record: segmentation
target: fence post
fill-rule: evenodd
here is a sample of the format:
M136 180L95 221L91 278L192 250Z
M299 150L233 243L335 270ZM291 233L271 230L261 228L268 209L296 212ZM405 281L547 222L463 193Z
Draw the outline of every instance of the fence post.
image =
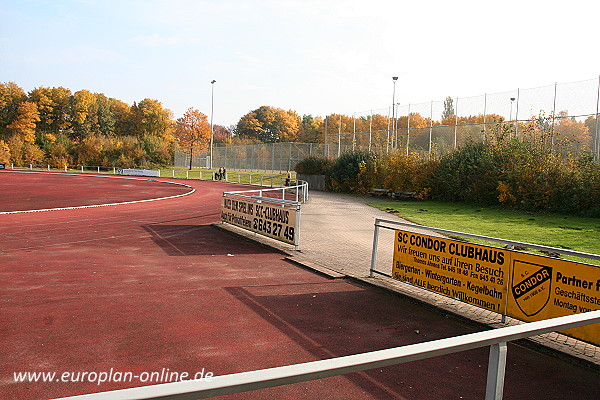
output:
M490 346L489 360L487 378L485 400L502 400L504 383L506 362L507 344L506 342L499 342L501 343L494 344Z
M47 170L50 171L50 165L47 165Z
M376 219L375 222L374 229L373 244L371 261L369 277L374 277L374 273L377 259L377 252L379 236L379 224L378 226L379 219Z
M116 174L116 167L113 167L113 174Z
M30 170L34 169L32 168L32 164L30 164Z
M186 179L189 179L189 170L186 170Z
M203 180L203 171L201 170L199 171L200 175L200 180Z
M82 164L81 169L82 174L84 171L84 167Z
M100 172L100 168L98 165L97 169L98 175Z
M176 171L172 170L172 175L173 179L175 176L175 172Z
M67 166L66 164L64 168L65 172L67 172Z
M596 148L596 152L595 156L596 160L600 159L600 143L599 122L599 117L600 95L600 76L599 74L598 81L597 101L596 110L596 121L595 130L596 136L595 134L596 142L595 141Z

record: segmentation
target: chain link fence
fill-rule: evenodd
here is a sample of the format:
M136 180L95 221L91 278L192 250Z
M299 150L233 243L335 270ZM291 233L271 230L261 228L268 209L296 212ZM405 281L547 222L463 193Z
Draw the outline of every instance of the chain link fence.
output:
M516 135L530 122L535 121L545 124L553 144L568 142L571 151L575 153L588 152L600 158L599 106L600 102L600 78L568 83L557 83L547 86L469 97L452 97L452 112L446 109L445 100L420 103L397 104L384 109L370 110L352 113L350 125L352 132L339 128L349 125L330 118L330 128L326 135L325 142L331 151L330 156L337 156L347 149L370 149L376 152L398 150L428 154L450 151L470 141L485 141L491 130L501 123L509 126ZM377 115L384 116L387 126L385 130L372 130L372 118ZM368 130L356 130L366 126Z
M444 100L421 103L396 104L394 111L391 107L354 113L350 117L344 116L326 117L324 143L273 143L231 146L214 146L213 151L213 168L223 167L236 170L281 171L292 170L297 163L308 156L321 156L338 157L345 152L358 149L379 152L399 151L409 153L417 152L426 156L443 154L472 141L485 141L501 123L517 136L532 120L542 125L546 135L550 135L553 146L566 145L570 152L577 154L589 153L600 159L600 130L599 117L600 95L600 78L538 87L470 97L452 97L452 113L446 108ZM191 164L193 168L207 168L210 164L209 153L205 150L194 157ZM175 152L175 166L190 167L189 154ZM377 129L373 119L379 116Z
M328 154L333 155L335 150L328 150L326 145L317 143L299 143L285 142L281 143L270 143L247 145L225 146L213 146L213 169L222 167L233 170L268 171L278 171L283 172L293 170L298 162L310 156L324 156ZM206 168L210 165L209 152L203 151L193 157L192 168ZM189 154L175 151L175 167L190 167L190 161ZM344 146L344 151L351 150Z

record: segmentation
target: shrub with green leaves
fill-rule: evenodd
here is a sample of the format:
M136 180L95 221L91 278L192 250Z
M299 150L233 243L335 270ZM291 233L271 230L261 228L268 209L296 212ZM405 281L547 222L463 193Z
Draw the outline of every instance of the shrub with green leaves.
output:
M355 151L342 154L333 164L326 175L326 181L331 190L340 192L361 193L366 193L369 189L369 183L364 181L364 178L372 178L376 157L374 153L366 151ZM367 170L371 170L371 173L360 173Z
M327 171L333 163L333 159L329 157L323 157L311 156L301 161L296 165L294 169L298 174L313 175L325 175Z

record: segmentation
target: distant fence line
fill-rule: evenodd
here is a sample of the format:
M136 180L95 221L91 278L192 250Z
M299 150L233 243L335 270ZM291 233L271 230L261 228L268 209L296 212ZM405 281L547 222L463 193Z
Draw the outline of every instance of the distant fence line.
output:
M280 143L271 143L229 146L213 146L213 169L222 167L233 170L280 171L292 171L298 162L310 156L335 156L338 146L326 145L319 143L305 143L284 142ZM193 157L192 168L207 168L209 164L208 152L204 151ZM174 162L175 166L182 167L189 167L190 163L189 154L176 151ZM344 147L344 151L351 150L351 147Z
M468 97L452 97L453 115L445 120L445 124L440 125L444 111L444 100L421 103L396 104L383 109L369 110L351 113L353 120L361 119L369 121L373 115L387 116L388 126L385 130L373 130L357 132L355 128L350 132L339 130L340 122L330 119L330 125L336 126L326 132L325 141L334 151L333 157L343 152L344 148L368 148L377 152L393 149L401 149L407 152L432 153L442 153L459 147L469 141L483 141L487 130L498 123L492 120L493 116L501 116L506 124L510 124L518 131L519 127L543 114L550 121L552 134L560 135L559 124L562 120L568 119L582 123L588 121L585 134L573 148L574 152L589 152L600 158L600 129L599 125L600 99L600 75L599 78L569 83L558 83L541 87ZM411 127L411 119L417 114L427 121L427 126ZM476 116L480 117L476 123L466 123L459 121Z
M561 130L561 122L568 120L578 123L578 136L570 144L570 151L577 154L590 153L600 160L600 75L597 79L550 85L541 87L468 97L453 97L454 115L445 119L445 125L440 125L444 108L444 101L432 101L425 103L396 104L396 108L376 109L352 113L352 120L369 124L369 131L356 131L356 123L352 124L350 133L334 116L327 119L324 143L272 143L230 146L214 146L213 151L213 167L224 167L230 169L283 171L292 170L297 163L308 156L319 156L338 157L345 152L355 150L369 150L380 153L395 150L408 153L419 153L425 156L451 151L470 141L486 141L486 136L499 122L493 119L498 116L504 119L503 123L518 133L523 126L541 115L545 115L553 146L555 138L571 135ZM193 168L205 168L209 166L208 152L204 151L194 158L192 164ZM370 127L372 115L384 115L387 125L386 129L375 130ZM185 167L190 165L189 155L176 151L174 162L176 166ZM415 126L416 113L422 117L420 126ZM468 119L476 122L464 123L467 117L477 117ZM421 126L425 118L427 126Z

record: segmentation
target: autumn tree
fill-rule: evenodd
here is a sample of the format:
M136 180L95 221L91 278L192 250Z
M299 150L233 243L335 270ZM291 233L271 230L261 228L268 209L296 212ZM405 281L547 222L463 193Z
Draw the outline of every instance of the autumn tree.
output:
M0 140L0 163L7 163L9 162L11 158L10 153L10 149L7 143L4 142L4 140Z
M236 133L240 136L258 141L267 143L287 141L295 141L297 137L300 124L300 116L293 110L286 111L282 109L268 106L262 106L257 109L250 112L242 117L239 121L236 128Z
M27 99L25 92L19 86L12 82L0 83L0 138L4 137L6 140L10 134L10 132L7 127L14 119L16 115L18 106Z
M189 108L183 116L176 121L176 125L175 136L180 148L185 151L187 150L190 156L190 162L189 169L192 170L192 161L194 152L207 149L211 134L210 125L208 121L208 117L197 109Z
M311 115L303 115L300 124L297 138L299 142L314 143L324 143L324 122L323 118L319 117L314 117Z
M40 116L36 104L29 101L27 101L20 104L17 109L15 118L7 127L13 134L17 136L25 142L32 143L34 142L36 137L35 134L36 125L40 120Z

